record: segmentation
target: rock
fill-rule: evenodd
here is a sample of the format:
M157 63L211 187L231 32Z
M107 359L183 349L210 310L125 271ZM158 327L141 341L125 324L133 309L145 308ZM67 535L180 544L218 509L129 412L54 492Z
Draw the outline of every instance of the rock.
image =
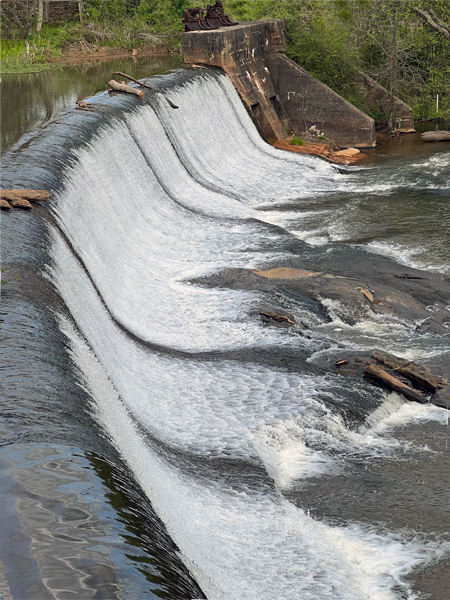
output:
M11 208L10 204L5 200L6 199L1 198L0 203L0 208L3 210L10 210Z
M334 152L334 155L337 156L346 157L350 158L361 152L356 148L348 148L338 151Z
M313 278L317 277L323 273L318 272L314 272L306 270L282 267L278 267L270 270L262 271L254 270L252 272L260 276L270 279L282 279Z
M424 141L450 141L450 131L438 130L434 131L431 131L425 132L421 134L421 139Z

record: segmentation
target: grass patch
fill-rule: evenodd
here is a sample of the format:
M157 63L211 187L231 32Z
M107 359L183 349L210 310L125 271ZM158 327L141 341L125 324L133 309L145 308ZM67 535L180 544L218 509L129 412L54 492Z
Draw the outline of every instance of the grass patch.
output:
M305 143L301 137L294 137L290 140L289 144L292 145L303 146Z
M44 24L41 32L32 34L25 39L3 39L1 46L2 74L21 73L35 73L49 70L53 68L52 59L59 58L63 59L65 54L71 51L76 51L88 55L106 47L122 52L130 52L134 49L140 49L161 54L180 52L182 48L182 34L177 31L152 33L151 28L142 23L130 20L124 20L123 22L106 25L95 23L68 23L61 25L54 25Z

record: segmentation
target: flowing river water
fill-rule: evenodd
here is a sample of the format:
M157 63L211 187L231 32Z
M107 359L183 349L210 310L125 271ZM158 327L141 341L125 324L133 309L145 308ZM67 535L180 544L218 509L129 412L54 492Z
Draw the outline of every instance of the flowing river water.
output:
M53 195L45 207L2 214L2 396L0 418L0 592L3 598L96 598L382 600L425 598L448 600L450 465L448 411L430 404L421 405L326 368L337 356L377 348L445 370L449 364L450 298L426 297L428 314L446 311L440 328L425 330L422 322L350 309L336 298L314 297L289 284L270 286L252 271L283 267L335 273L334 277L399 277L398 283L419 277L447 287L450 270L450 152L446 143L423 145L413 136L371 152L358 168L338 169L318 158L275 150L261 139L228 78L215 70L184 71L154 77L144 100L103 93L90 99L96 111L64 111L3 153L2 188L50 189ZM280 328L261 319L261 309L290 314L296 325ZM164 95L180 108L171 109Z

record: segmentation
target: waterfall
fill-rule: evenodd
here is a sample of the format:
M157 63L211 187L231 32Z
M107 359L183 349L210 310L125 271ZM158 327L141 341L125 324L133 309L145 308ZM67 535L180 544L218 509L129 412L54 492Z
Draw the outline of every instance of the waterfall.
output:
M322 330L333 318L316 312L304 298L276 297L262 286L224 285L217 278L224 272L237 275L270 265L283 267L315 250L265 214L269 207L319 197L345 187L345 176L321 159L276 150L262 140L226 75L208 70L161 79L179 110L174 110L156 94L139 104L123 100L125 108L106 115L99 109L98 123L83 140L78 140L48 167L50 175L32 174L35 180L50 182L56 192L50 202L49 253L51 263L47 273L68 309L58 313L59 326L70 342L69 351L92 401L92 413L139 483L179 549L181 558L209 600L318 599L390 600L400 588L411 599L415 597L404 580L413 567L439 557L445 550L441 544L359 523L334 525L315 519L288 499L288 490L310 479L344 472L349 457L364 460L388 457L407 448L385 425L403 404L395 395L367 391L319 369L311 358L331 348ZM263 326L258 316L261 306L288 307L297 322L309 325L312 332ZM357 426L344 416L349 394L359 401L362 418L370 413L373 419ZM416 418L420 411L429 419L443 419L439 410L418 405L403 411L403 423ZM299 358L298 369L285 368L273 358L281 353Z

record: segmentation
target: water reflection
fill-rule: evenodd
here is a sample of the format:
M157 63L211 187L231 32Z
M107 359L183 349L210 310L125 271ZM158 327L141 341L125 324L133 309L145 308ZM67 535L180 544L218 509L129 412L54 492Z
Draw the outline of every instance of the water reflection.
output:
M11 146L24 134L31 131L65 109L74 106L76 100L82 99L104 90L114 71L122 71L136 78L163 73L171 69L182 66L182 57L178 56L147 58L134 60L109 61L95 64L89 63L78 65L60 67L54 70L42 73L6 75L2 77L1 90L1 153Z
M182 565L174 556L175 548L159 520L133 484L124 470L91 452L86 454L81 449L58 444L29 444L12 444L3 448L0 463L0 520L2 532L0 539L0 597L4 600L35 598L63 600L76 597L85 600L100 598L111 600L151 598L180 599L199 598L203 596Z

